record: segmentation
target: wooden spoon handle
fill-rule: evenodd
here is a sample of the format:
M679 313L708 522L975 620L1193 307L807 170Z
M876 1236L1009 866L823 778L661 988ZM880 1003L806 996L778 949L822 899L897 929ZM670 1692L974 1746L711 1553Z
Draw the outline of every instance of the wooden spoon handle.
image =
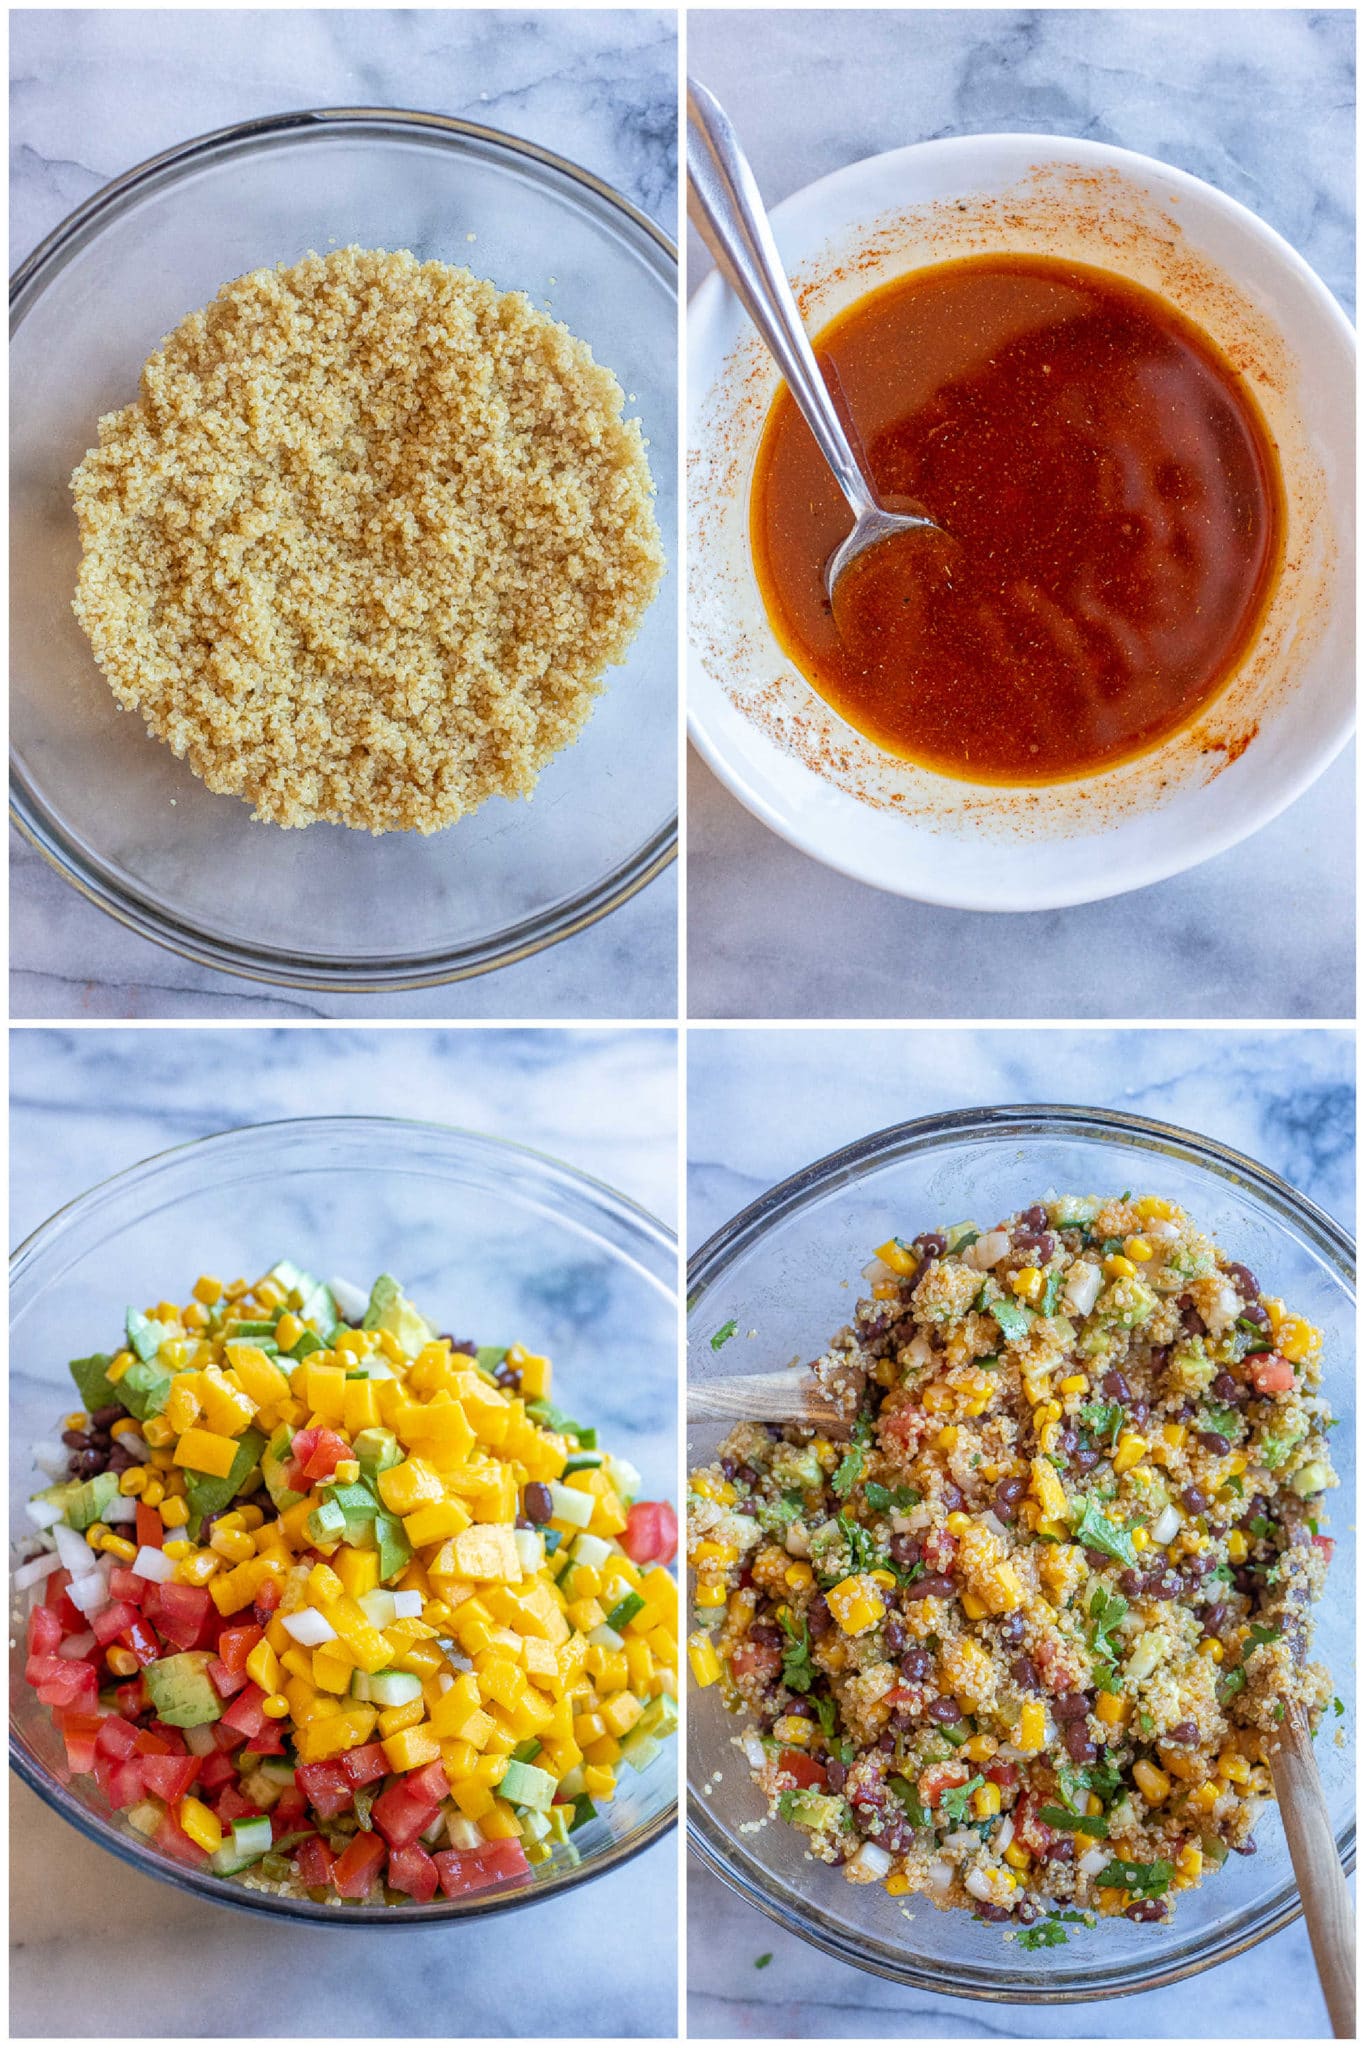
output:
M1311 1732L1302 1706L1289 1706L1281 1731L1270 1750L1270 1768L1334 2038L1353 2039L1356 2033L1353 1911L1313 1751Z
M689 1382L687 1396L687 1419L689 1423L754 1421L806 1424L832 1436L847 1437L849 1426L825 1397L810 1373L788 1370L718 1379L702 1383Z

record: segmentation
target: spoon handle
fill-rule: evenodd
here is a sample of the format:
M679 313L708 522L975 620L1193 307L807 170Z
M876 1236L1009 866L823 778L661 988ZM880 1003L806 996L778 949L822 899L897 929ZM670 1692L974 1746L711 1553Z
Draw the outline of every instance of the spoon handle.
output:
M877 501L853 451L822 376L774 242L753 171L724 110L704 87L690 77L687 82L689 214L718 266L775 359L793 397L855 515L878 511Z

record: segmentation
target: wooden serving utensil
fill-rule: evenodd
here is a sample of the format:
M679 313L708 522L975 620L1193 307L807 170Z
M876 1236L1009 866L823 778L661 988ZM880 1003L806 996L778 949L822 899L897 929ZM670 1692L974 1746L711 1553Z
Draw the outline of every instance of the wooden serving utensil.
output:
M1307 1715L1302 1706L1286 1704L1285 1720L1268 1747L1269 1764L1322 1989L1335 2039L1354 2039L1356 2034L1353 1910L1317 1766Z
M780 1371L730 1377L699 1383L689 1381L687 1396L687 1422L694 1423L750 1421L799 1424L815 1428L831 1438L847 1438L851 1426L828 1399L809 1370L788 1369Z

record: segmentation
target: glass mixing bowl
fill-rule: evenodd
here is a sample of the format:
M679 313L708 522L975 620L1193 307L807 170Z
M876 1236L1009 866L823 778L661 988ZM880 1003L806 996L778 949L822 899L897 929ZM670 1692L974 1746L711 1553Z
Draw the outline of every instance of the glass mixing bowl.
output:
M200 963L288 986L358 991L439 985L515 961L596 921L661 871L675 853L677 772L675 600L671 573L576 744L550 762L529 805L496 799L443 833L370 835L327 824L291 831L253 822L244 802L212 793L133 715L120 713L71 610L81 548L68 480L96 436L97 418L133 399L142 363L171 328L236 275L350 242L452 261L548 307L617 375L648 440L659 522L670 559L676 530L676 250L657 225L589 173L520 139L434 115L344 108L257 120L186 143L115 180L64 222L18 269L11 294L11 723L13 815L28 838L86 896L133 929Z
M623 1196L560 1163L504 1141L428 1124L364 1117L328 1117L249 1127L163 1152L98 1186L51 1217L16 1251L11 1264L11 1539L16 1544L31 1534L24 1503L38 1485L27 1451L73 1403L67 1361L100 1346L121 1324L125 1306L173 1295L204 1269L255 1276L283 1256L365 1287L380 1270L392 1271L439 1326L487 1343L523 1338L554 1357L557 1386L641 1472L648 1496L672 1498L676 1479L676 1242L671 1232ZM20 1777L86 1837L144 1871L211 1900L295 1920L422 1926L547 1899L619 1865L669 1831L676 1817L676 1757L671 1743L644 1773L623 1772L617 1799L575 1835L581 1864L453 1901L378 1907L273 1897L168 1859L128 1828L87 1779L65 1782L64 1747L23 1675L22 1628L11 1656L11 1759Z
M1236 1258L1324 1331L1324 1388L1342 1425L1332 1435L1341 1490L1328 1498L1337 1546L1326 1596L1317 1610L1314 1654L1328 1665L1349 1711L1343 1721L1326 1716L1315 1748L1340 1851L1349 1869L1354 1858L1354 1244L1340 1226L1277 1176L1244 1156L1184 1130L1105 1111L1047 1105L959 1111L901 1124L818 1161L745 1209L702 1247L689 1268L688 1371L696 1381L812 1359L851 1313L862 1269L877 1243L972 1217L987 1225L1046 1192L1152 1191L1179 1202ZM690 1694L688 1761L689 1837L704 1863L751 1905L839 1960L916 1987L1007 2004L1068 2003L1155 1988L1232 1958L1290 1922L1301 1910L1283 1833L1273 1806L1262 1817L1254 1858L1233 1857L1200 1888L1181 1893L1172 1922L1140 1927L1122 1919L1071 1930L1067 1946L1030 1952L1002 1939L1002 1929L912 1898L894 1900L877 1886L857 1887L805 1854L801 1832L777 1823L743 1834L766 1810L732 1741L741 1726L713 1689ZM709 1459L723 1430L689 1430L688 1465ZM713 1352L710 1335L734 1317L741 1335Z

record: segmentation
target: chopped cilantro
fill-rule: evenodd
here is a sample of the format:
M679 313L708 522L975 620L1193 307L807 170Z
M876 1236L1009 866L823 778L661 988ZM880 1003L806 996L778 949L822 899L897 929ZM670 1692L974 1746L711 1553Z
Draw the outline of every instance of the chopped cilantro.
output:
M759 1969L766 1968L774 1958L772 1952L765 1952L755 1960L754 1968Z
M922 1828L932 1824L932 1816L921 1801L916 1787L904 1777L894 1776L887 1780L888 1786L904 1808L912 1826Z
M1103 1586L1096 1586L1089 1603L1089 1614L1093 1625L1090 1637L1090 1650L1095 1661L1094 1677L1108 1691L1113 1691L1118 1683L1117 1667L1122 1655L1122 1646L1114 1638L1114 1633L1128 1615L1128 1602L1122 1595L1108 1593Z
M1276 1525L1273 1521L1263 1516L1258 1515L1250 1518L1247 1524L1247 1528L1254 1537L1262 1540L1270 1538L1273 1534Z
M713 1351L717 1351L736 1334L737 1326L737 1320L732 1318L718 1329L710 1338L710 1345Z
M1246 1687L1246 1675L1239 1665L1221 1673L1216 1685L1216 1692L1220 1704L1226 1705L1234 1696Z
M1346 1710L1343 1702L1340 1697L1334 1695L1331 1703L1336 1716L1340 1717L1344 1715Z
M1116 1442L1125 1418L1125 1411L1120 1403L1093 1401L1083 1405L1079 1411L1079 1418L1094 1447L1111 1447Z
M986 1783L983 1776L976 1774L963 1785L951 1787L942 1793L940 1799L940 1812L950 1819L960 1823L968 1820L967 1806L972 1794Z
M1048 1826L1065 1831L1080 1832L1103 1839L1108 1837L1108 1825L1105 1817L1073 1812L1066 1808L1048 1805L1039 1810L1041 1820Z
M1124 1889L1146 1898L1160 1897L1169 1887L1174 1877L1174 1865L1162 1858L1146 1864L1115 1857L1098 1874L1094 1881L1098 1887Z
M1271 1626L1252 1624L1249 1630L1250 1643L1254 1646L1263 1646L1278 1639L1282 1633L1282 1629L1279 1625Z
M835 1494L841 1498L847 1497L862 1475L865 1461L863 1449L855 1443L846 1453L832 1476L831 1485Z
M1030 1926L1020 1928L1015 1938L1020 1948L1031 1951L1063 1945L1069 1941L1064 1928L1055 1920L1047 1919Z
M846 1509L841 1509L836 1518L836 1524L849 1549L854 1572L868 1571L876 1567L880 1559L872 1533L855 1520Z
M787 1614L781 1623L792 1645L783 1652L782 1680L790 1689L799 1693L807 1693L815 1682L815 1674L811 1662L811 1645L808 1626L803 1618L798 1624L796 1617Z
M1030 1326L1031 1313L1022 1303L1005 1298L989 1303L989 1313L994 1317L1007 1341L1016 1340L1026 1335Z
M1086 1498L1073 1522L1073 1531L1076 1542L1085 1547L1095 1549L1129 1567L1136 1567L1136 1554L1129 1531L1118 1527L1106 1517L1093 1498Z
M1138 1718L1142 1733L1148 1737L1152 1734L1155 1726L1154 1718L1144 1709L1139 1711Z

